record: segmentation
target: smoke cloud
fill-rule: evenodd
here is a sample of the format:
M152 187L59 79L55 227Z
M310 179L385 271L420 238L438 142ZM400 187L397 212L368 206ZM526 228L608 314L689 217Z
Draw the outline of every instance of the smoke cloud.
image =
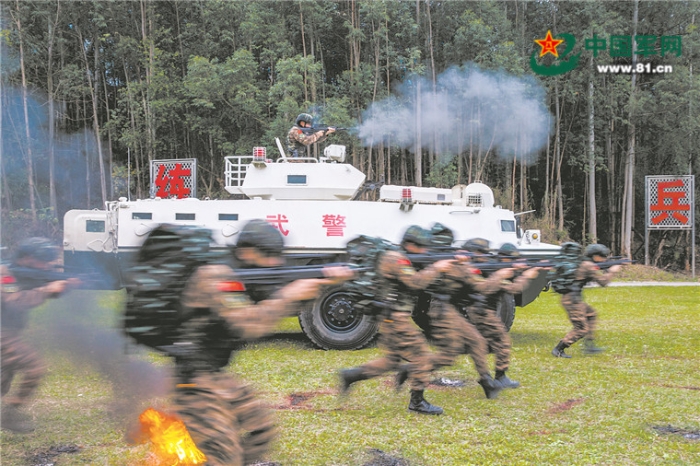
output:
M492 151L503 157L517 157L528 163L534 162L537 152L545 146L550 133L551 117L544 103L545 91L533 78L512 76L503 72L496 73L481 70L474 65L462 69L454 67L439 75L434 90L432 81L421 77L413 77L401 83L396 95L372 104L365 113L358 135L366 146L375 145L380 141L414 151L416 142L416 133L420 132L422 148L433 147L435 140L441 157L445 161L454 155L469 150L470 145L482 151Z
M103 292L85 291L71 291L60 298L49 302L46 311L46 318L37 321L35 332L40 333L43 352L50 354L62 354L76 367L89 368L102 376L112 386L112 399L108 407L108 415L128 432L137 420L140 413L154 400L167 394L172 384L170 367L156 365L147 360L145 353L130 343L119 329L119 317L110 301L119 298L115 291L106 296Z

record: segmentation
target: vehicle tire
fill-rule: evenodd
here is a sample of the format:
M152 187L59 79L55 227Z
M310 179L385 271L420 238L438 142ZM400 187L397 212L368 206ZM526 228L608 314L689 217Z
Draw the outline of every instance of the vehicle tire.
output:
M503 294L498 302L496 311L499 318L501 319L505 326L507 331L510 331L514 321L515 315L515 300L512 294Z
M322 349L350 350L364 348L376 337L378 330L378 324L375 317L366 315L354 307L351 295L344 290L342 285L329 288L299 314L299 322L303 332L311 340L313 344Z

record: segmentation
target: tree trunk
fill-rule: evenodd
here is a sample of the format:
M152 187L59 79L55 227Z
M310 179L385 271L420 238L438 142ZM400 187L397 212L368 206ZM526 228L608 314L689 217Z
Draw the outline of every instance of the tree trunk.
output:
M635 155L636 129L634 122L635 89L636 85L636 74L633 73L631 77L631 87L629 100L628 127L628 157L625 169L625 186L623 199L622 254L631 259L632 251L632 230L634 218L633 212L634 208L634 176L636 165ZM635 0L634 4L633 25L633 36L635 36L637 31L638 15L638 0ZM632 41L632 68L636 68L636 41Z
M588 87L588 137L589 141L588 148L589 152L588 175L588 186L589 190L588 194L589 200L589 241L593 243L597 243L597 224L596 220L597 216L596 203L596 178L595 141L594 112L594 88L592 76Z
M16 16L13 14L13 18L17 27L19 45L21 78L22 82L22 96L25 132L26 141L25 160L27 168L27 175L30 206L33 222L37 221L33 160L32 143L29 122L27 83L24 55L24 47L22 29L20 2L16 0L16 10L11 10L12 14L16 11Z

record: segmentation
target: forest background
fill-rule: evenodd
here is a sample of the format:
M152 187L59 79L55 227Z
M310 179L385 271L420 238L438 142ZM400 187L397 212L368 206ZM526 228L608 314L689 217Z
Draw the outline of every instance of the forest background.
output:
M8 1L1 2L1 160L2 246L11 246L29 234L62 239L62 215L69 209L99 208L121 196L149 197L149 161L158 159L197 158L198 197L227 198L223 185L224 156L252 154L252 147L263 145L276 154L274 138L284 139L298 112L311 112L319 123L350 127L351 131L331 136L331 142L347 145L350 162L373 180L390 184L447 187L479 180L494 188L496 203L518 212L536 210L522 218L528 228L542 228L544 241L603 242L616 253L644 258L645 176L698 174L700 80L693 68L700 55L700 34L695 23L700 1L567 2L563 1L179 1ZM650 234L651 265L677 270L691 269L691 231L663 231ZM534 73L531 60L542 68L556 64L553 56L538 58L546 31L574 36L578 67L555 77ZM617 74L597 72L599 64L672 65L668 73ZM634 54L611 56L611 36L631 37ZM683 49L664 54L662 38L679 37Z

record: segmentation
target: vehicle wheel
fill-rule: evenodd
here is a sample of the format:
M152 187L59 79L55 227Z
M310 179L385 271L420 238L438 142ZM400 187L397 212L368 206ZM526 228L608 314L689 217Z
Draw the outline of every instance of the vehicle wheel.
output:
M343 290L342 285L328 289L311 304L302 311L299 316L299 322L303 332L317 347L328 350L332 349L343 350L360 349L369 344L376 336L378 329L378 325L375 318L364 314L353 306L353 300L350 294Z
M498 302L496 311L498 316L502 321L506 328L509 332L514 322L515 314L515 300L512 294L503 294Z

